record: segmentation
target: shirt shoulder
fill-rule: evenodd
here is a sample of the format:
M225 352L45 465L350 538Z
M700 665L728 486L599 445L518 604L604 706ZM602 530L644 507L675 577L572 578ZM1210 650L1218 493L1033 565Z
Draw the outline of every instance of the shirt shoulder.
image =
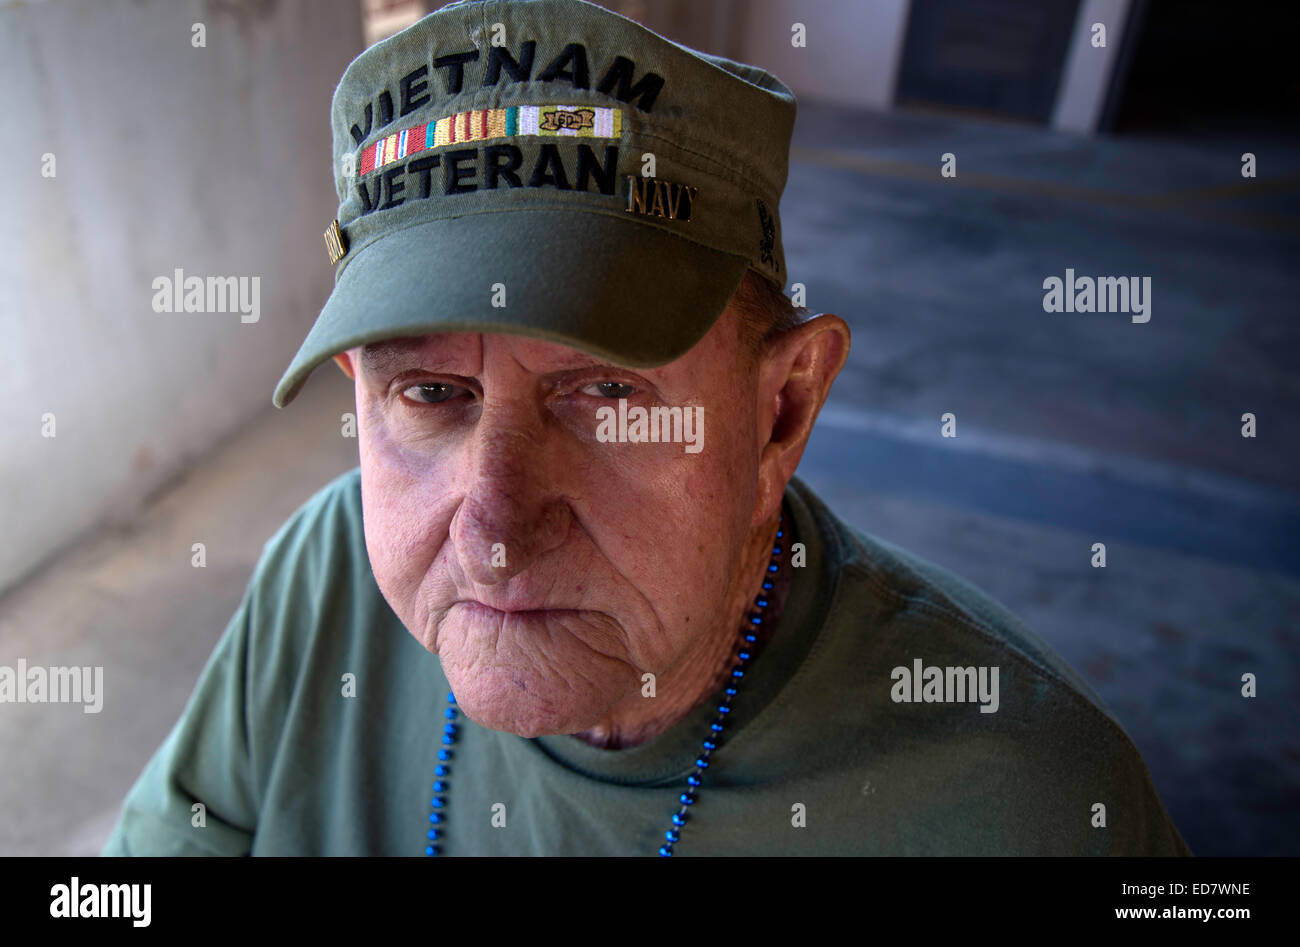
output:
M336 568L341 565L351 566L353 572L360 561L368 565L364 539L359 468L353 468L323 486L297 509L266 542L253 576L253 583L293 580L315 585L338 574Z
M300 667L304 649L325 632L354 626L357 601L380 597L370 567L364 536L359 471L356 467L324 485L292 514L265 544L249 583L247 595L254 638L250 643L260 659ZM297 653L292 657L284 651L291 648Z
M319 723L334 705L320 698L326 683L339 680L320 669L340 663L333 656L357 647L353 633L368 604L380 615L382 602L369 571L360 512L359 471L354 470L331 481L294 512L265 544L238 608L209 659L182 714L129 791L104 855L255 854L266 827L266 801L307 757L291 738L291 722L307 716Z
M803 677L799 702L823 723L830 715L840 739L854 745L855 779L869 785L877 810L893 806L888 832L901 852L960 854L1189 854L1155 789L1139 750L1103 701L1060 654L996 599L934 562L845 523L804 486L834 574L823 624Z

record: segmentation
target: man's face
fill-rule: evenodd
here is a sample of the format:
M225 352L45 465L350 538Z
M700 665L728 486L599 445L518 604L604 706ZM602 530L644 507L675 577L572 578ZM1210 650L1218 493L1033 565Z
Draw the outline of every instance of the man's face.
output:
M734 618L723 607L745 541L756 521L754 480L759 456L754 369L741 354L734 310L729 310L690 352L665 367L635 371L614 367L562 345L499 334L443 334L354 350L365 535L371 565L384 597L406 626L440 661L463 710L479 724L525 736L586 731L617 703L639 694L645 672L668 678ZM689 453L683 443L619 443L599 440L598 408L617 407L620 396L632 407L703 407L703 449Z

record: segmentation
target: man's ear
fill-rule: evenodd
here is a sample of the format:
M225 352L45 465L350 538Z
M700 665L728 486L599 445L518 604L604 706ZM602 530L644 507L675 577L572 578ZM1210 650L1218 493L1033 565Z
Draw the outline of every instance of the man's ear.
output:
M846 362L850 346L850 330L844 320L833 314L820 314L782 335L762 358L759 370L759 495L755 510L758 523L775 515L788 482L796 470L818 414L828 395L832 384Z
M346 351L335 355L334 354L333 359L338 366L349 379L355 380L355 370L351 359L352 351Z

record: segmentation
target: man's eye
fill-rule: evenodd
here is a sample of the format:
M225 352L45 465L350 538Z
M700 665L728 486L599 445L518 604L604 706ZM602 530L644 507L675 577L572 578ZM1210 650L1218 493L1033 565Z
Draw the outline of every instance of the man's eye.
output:
M601 397L616 399L628 397L636 391L633 386L616 382L596 382L581 389L586 393Z
M422 383L408 388L403 391L403 395L413 401L420 403L426 403L430 404L444 402L455 396L461 389L457 386L441 383Z

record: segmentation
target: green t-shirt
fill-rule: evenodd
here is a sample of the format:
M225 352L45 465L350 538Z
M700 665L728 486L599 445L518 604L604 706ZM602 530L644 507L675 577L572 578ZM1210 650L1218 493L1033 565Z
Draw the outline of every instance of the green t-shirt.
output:
M797 478L785 494L796 536L807 549L772 637L750 666L675 855L1073 854L1190 855L1159 799L1138 751L1089 687L1043 642L996 602L940 567L844 524ZM448 688L439 664L402 625L378 591L364 544L359 470L353 470L319 491L269 540L237 612L211 657L182 716L132 788L104 855L423 855ZM655 855L716 710L709 699L662 735L631 749L602 750L565 735L529 739L481 727L462 716L450 774L443 848L447 855ZM927 701L894 671L927 666L998 668L998 703Z

